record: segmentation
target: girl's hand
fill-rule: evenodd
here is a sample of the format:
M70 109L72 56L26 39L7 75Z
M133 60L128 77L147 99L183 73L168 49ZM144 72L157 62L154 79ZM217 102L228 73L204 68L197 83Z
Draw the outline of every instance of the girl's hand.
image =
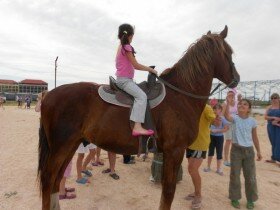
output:
M257 155L257 161L261 161L262 160L262 156L261 153L258 152Z
M274 120L279 121L280 121L280 117L274 117Z
M148 72L149 70L149 72L157 75L158 74L156 70L152 68L149 68Z
M272 121L272 125L279 126L280 126L280 121L274 120Z

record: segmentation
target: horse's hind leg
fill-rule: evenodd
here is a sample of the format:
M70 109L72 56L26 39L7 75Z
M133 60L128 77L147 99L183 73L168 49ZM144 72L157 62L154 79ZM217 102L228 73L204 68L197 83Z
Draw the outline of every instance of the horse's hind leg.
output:
M42 187L42 210L49 210L50 208L51 199L50 198L51 190L51 186L47 184L50 182L46 183L47 185Z
M170 210L174 195L176 189L177 175L178 172L183 159L184 153L184 149L179 148L177 149L174 148L173 150L165 151L164 152L163 174L162 185L162 191L160 205L159 209L162 210Z
M55 198L56 196L54 195L50 193L52 193L52 189L55 182L56 176L55 172L53 169L53 158L50 156L48 161L46 171L44 171L43 178L44 186L42 186L42 210L58 210L60 209L58 201L57 202Z
M51 154L53 155L50 155L47 165L47 170L45 171L44 178L45 176L44 180L46 180L42 192L42 209L45 210L60 210L60 208L58 198L58 191L57 193L53 193L53 189L59 169L59 165L62 165L61 161L57 159L55 155Z
M51 199L50 197L51 201L50 210L60 210L59 199L58 200L59 194L59 192L55 193L52 193L51 195Z

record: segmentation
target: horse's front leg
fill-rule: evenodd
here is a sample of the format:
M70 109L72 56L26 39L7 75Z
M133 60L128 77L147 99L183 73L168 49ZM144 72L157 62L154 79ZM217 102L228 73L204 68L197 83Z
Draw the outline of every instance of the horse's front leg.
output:
M159 210L170 210L174 195L176 189L177 175L178 172L183 159L184 153L185 150L181 148L173 148L172 150L164 151L163 175L162 184L162 191L160 205Z

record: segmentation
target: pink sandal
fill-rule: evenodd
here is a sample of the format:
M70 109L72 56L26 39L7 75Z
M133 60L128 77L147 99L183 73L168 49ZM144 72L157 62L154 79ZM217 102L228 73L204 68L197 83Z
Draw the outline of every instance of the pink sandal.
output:
M76 195L74 194L67 195L67 191L64 195L59 195L59 200L68 199L72 199L76 198Z
M154 131L150 129L148 130L146 131L148 132L142 133L136 131L132 131L132 136L134 136L135 137L144 135L145 136L150 136L154 134Z
M68 192L74 192L75 190L75 188L65 188L65 191Z
M90 164L93 166L98 166L98 163L94 162Z
M99 166L100 165L103 166L105 164L103 162L99 161L97 162Z

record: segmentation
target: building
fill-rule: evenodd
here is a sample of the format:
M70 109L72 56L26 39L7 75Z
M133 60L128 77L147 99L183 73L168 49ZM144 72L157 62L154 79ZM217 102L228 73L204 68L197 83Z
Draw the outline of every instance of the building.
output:
M8 80L0 79L0 93L8 92L11 93L17 93L19 89L18 83L16 81L12 80Z
M29 96L33 99L31 100L36 100L38 93L45 91L43 90L48 90L48 83L45 83L47 82L41 80L27 79L17 82L12 80L8 80L0 79L0 95L4 96L9 100L16 100L17 96Z
M41 80L37 80L25 79L18 83L19 93L26 93L37 94L44 91L44 90L48 90L48 83L45 82Z

